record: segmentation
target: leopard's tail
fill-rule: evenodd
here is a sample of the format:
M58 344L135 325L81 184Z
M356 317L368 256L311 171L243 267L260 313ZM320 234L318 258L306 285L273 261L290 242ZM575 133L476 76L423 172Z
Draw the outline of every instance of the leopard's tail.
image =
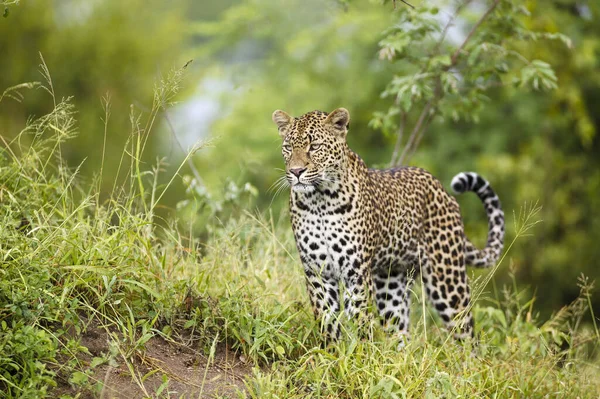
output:
M499 199L488 182L478 174L473 172L461 172L452 179L451 186L455 193L460 194L468 191L472 191L476 193L482 201L487 214L489 226L486 247L481 250L477 248L465 237L465 260L466 264L478 267L488 267L494 265L498 260L502 252L504 243L505 223L504 216Z

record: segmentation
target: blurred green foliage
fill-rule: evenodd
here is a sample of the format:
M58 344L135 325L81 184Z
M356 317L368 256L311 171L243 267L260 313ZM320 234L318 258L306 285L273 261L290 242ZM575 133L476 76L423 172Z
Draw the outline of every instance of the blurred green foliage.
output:
M40 53L47 64L57 97L72 97L78 111L79 135L64 147L62 154L73 168L85 160L82 169L87 178L98 172L102 157L106 121L106 152L108 161L104 169L106 189L112 188L121 155L132 130L131 119L140 113L148 112L152 106L154 81L164 75L174 66L180 67L187 61L184 49L188 43L186 11L191 7L186 1L178 0L170 2L135 0L125 2L113 0L59 0L55 1L29 0L10 6L10 15L0 21L0 91L19 83L44 80L39 71ZM4 101L0 115L0 129L2 134L13 138L28 118L48 113L54 106L42 90L25 93L23 103ZM106 101L110 101L108 118L104 108ZM156 138L151 136L151 142L156 143Z
M202 181L187 177L165 197L164 212L177 213L185 226L191 212L204 212L205 217L224 217L226 206L207 209L204 203L226 203L243 195L245 206L278 214L286 206L287 192L274 198L269 188L281 173L280 140L270 118L272 111L280 108L295 116L314 109L328 111L342 105L350 110L352 120L348 143L373 167L405 162L431 170L446 185L456 172L474 169L490 180L501 198L510 225L511 215L527 203L540 202L542 223L535 228L533 236L515 246L509 256L517 271L517 281L536 290L541 309L555 309L577 297L580 272L598 279L600 217L595 214L600 205L600 146L597 134L600 124L600 4L593 0L408 1L416 8L389 1L246 0L221 2L97 1L64 0L51 2L31 0L10 6L9 17L0 19L0 91L22 82L40 80L38 51L43 54L59 96L74 96L80 122L78 138L63 148L71 167L86 159L82 171L86 179L97 173L104 137L102 98L109 94L112 102L105 149L110 156L103 176L108 191L112 186L121 154L131 132L130 115L145 114L152 106L153 81L191 58L195 60L178 101L203 96L218 105L218 118L210 126L211 145L192 157ZM28 115L45 113L51 106L41 91L24 92L23 103L3 101L0 107L0 135L14 138ZM161 113L162 133L150 136L146 161L167 157L167 163L175 166L184 155L173 141L173 134L195 140L195 130L171 132ZM482 244L486 234L485 214L476 196L460 198L469 237ZM197 82L217 82L223 89L214 93L203 89ZM458 15L446 33L444 28L457 9ZM416 133L404 157L399 155ZM397 135L404 121L402 140ZM187 166L181 173L192 176Z

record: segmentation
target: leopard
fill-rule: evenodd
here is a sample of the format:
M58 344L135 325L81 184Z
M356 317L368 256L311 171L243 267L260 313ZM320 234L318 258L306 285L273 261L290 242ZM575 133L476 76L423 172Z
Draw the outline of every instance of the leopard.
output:
M380 169L368 168L365 162L347 144L350 115L344 107L328 113L316 110L295 118L280 110L271 114L282 141L281 151L285 164L285 181L290 187L289 211L294 238L304 271L308 294L314 315L320 323L321 333L329 340L336 341L340 338L342 318L356 320L361 326L377 318L388 333L395 334L403 347L409 338L409 314L411 286L418 275L428 299L445 326L457 340L474 339L474 323L471 311L471 295L465 266L489 267L497 263L503 251L505 226L502 208L498 197L488 182L475 172L461 172L452 179L451 186L456 194L472 191L478 195L484 206L488 221L487 241L483 249L477 248L466 236L459 205L455 198L446 191L440 181L424 169L408 166Z

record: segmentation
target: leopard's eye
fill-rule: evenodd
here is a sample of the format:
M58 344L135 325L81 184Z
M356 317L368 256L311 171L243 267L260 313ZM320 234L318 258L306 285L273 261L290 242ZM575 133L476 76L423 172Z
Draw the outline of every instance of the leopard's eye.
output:
M292 150L292 149L291 145L287 144L283 145L283 150L285 150L287 152L291 152Z
M321 146L321 144L311 144L309 149L310 151L314 151L318 150Z

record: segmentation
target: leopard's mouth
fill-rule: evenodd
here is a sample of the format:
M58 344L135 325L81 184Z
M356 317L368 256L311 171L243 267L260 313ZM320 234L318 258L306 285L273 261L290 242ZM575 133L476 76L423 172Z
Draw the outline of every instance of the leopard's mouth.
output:
M313 184L306 184L298 182L292 186L292 190L294 191L301 192L309 192L314 191L315 187Z

